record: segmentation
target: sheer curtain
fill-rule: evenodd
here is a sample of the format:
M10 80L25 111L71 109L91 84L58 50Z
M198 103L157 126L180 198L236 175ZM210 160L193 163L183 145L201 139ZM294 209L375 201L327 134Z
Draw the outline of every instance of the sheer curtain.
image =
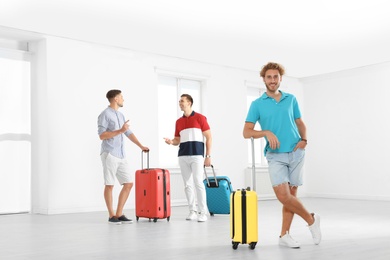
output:
M10 55L3 55L0 51L0 152L0 214L29 212L31 208L31 128L30 75L30 62L25 56L15 55L15 58Z

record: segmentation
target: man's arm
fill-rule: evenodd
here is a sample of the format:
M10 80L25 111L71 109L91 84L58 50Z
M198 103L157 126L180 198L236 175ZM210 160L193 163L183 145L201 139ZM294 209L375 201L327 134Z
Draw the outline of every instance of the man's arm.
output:
M212 142L212 138L211 131L209 130L203 132L203 135L206 139L205 146L206 144L206 153L204 154L208 155L211 155Z
M206 139L205 146L206 144L206 151L204 163L205 166L211 166L211 157L212 139L211 131L207 130L203 132L203 135Z
M176 146L180 144L180 137L174 137L173 139L165 138L164 139L167 144Z
M299 141L294 149L294 151L298 149L299 148L303 149L305 148L307 144L306 127L302 119L300 118L299 118L295 120L296 126L297 124L298 131L301 137L301 141Z
M142 145L134 134L134 133L131 134L127 137L135 144L139 147L142 148L140 149L146 152L149 151L149 148Z
M299 118L295 120L295 122L297 126L299 133L302 139L307 139L306 132L306 127L302 119L300 118Z
M278 139L275 134L274 135L271 131L265 130L254 130L255 124L250 122L245 122L244 128L243 131L243 137L247 139L252 137L255 139L266 137L268 141L271 148L272 149L276 149L280 147L280 144Z
M260 138L265 136L259 136L259 131L255 130L254 131L255 124L250 122L245 122L243 131L243 135L245 139L251 138L252 137L256 139L256 138Z
M112 131L108 131L104 132L99 136L101 141L102 140L110 139L120 134L125 133L120 129L118 130Z
M99 135L101 141L102 140L110 139L120 134L124 133L129 129L129 125L128 124L129 120L127 120L122 127L123 128L113 131L106 131Z

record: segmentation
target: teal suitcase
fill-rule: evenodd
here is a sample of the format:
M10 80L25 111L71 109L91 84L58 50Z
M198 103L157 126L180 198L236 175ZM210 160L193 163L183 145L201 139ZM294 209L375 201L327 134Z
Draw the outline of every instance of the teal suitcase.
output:
M212 217L215 214L230 214L230 197L233 190L229 176L216 176L213 165L212 167L213 176L209 177L206 170L206 166L204 169L205 177L204 183L206 191L207 203L208 209Z

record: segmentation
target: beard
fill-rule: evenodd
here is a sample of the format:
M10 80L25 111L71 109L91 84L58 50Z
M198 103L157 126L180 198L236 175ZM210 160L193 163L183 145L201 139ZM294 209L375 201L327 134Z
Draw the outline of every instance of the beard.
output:
M279 83L273 86L269 86L272 84L268 84L268 86L265 82L265 85L267 89L267 91L272 92L270 93L275 93L278 89L280 85L280 81Z

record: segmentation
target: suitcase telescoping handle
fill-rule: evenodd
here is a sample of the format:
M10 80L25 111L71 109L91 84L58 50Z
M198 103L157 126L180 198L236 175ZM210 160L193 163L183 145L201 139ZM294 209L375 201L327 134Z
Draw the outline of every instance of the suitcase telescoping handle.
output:
M213 175L215 180L215 184L217 188L219 186L216 175L213 165L210 165L210 166L212 170ZM207 182L208 187L210 187L210 183L206 170L206 166L204 166L204 170L205 178Z
M149 169L149 149L148 151L144 152L146 151L141 151L141 167L142 165L141 169L144 169L144 153L148 154L147 155L147 169Z
M253 137L252 137L251 136L251 141L252 157L252 177L251 175L252 179L252 190L255 191L256 191L256 180L255 157L254 139Z

